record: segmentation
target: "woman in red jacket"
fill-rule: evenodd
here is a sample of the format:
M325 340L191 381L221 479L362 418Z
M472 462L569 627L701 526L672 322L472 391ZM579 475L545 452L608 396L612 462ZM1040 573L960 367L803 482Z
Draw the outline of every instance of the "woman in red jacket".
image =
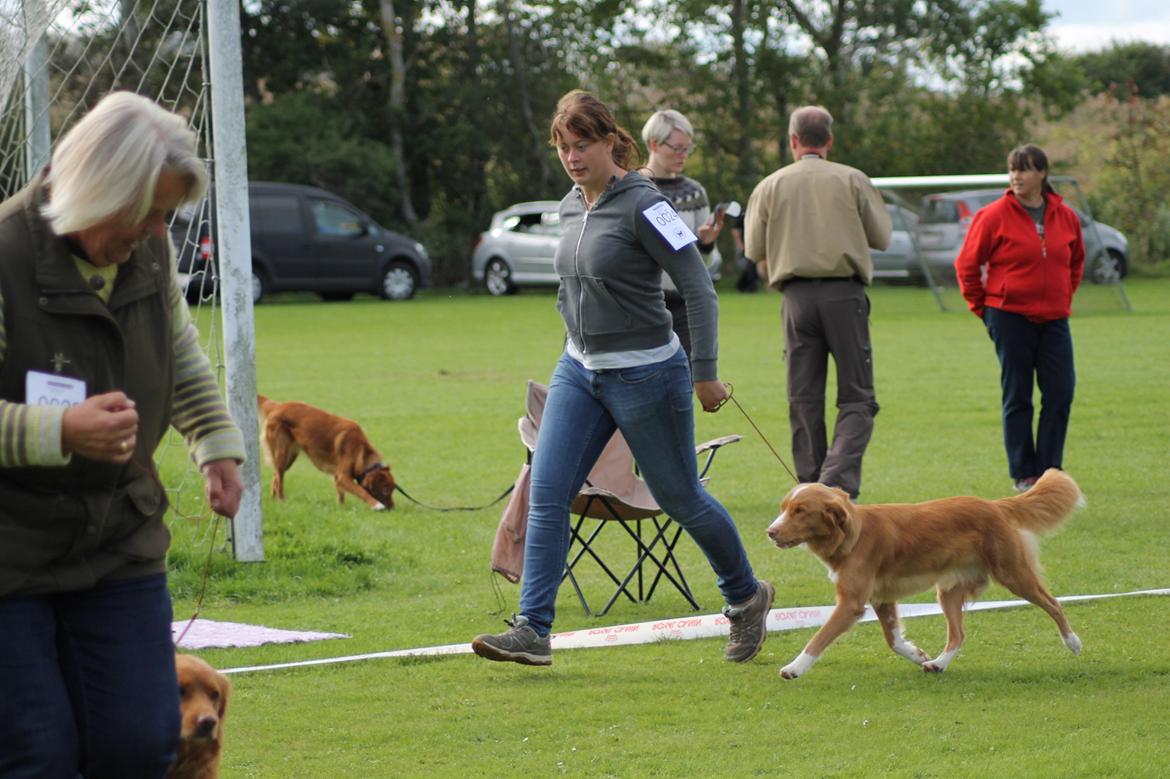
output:
M1017 491L1027 490L1048 467L1060 468L1075 384L1073 349L1068 323L1072 298L1083 276L1085 254L1079 218L1048 185L1048 159L1036 145L1023 145L1008 154L1010 185L1004 196L976 213L955 265L960 289L972 312L982 319L995 346L1001 369L1003 431L1010 473ZM1041 391L1041 407L1035 438L1033 434L1033 380Z

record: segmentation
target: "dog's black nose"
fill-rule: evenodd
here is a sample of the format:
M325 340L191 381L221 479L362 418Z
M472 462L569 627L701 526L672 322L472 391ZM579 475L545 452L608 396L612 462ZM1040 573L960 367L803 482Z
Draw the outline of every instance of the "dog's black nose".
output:
M197 722L194 735L198 738L209 738L214 736L215 730L218 724L218 718L212 715L206 715L199 718Z

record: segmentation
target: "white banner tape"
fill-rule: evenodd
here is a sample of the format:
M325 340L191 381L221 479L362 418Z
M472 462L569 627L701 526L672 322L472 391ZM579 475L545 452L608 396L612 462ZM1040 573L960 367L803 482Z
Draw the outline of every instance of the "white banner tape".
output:
M555 650L643 644L667 640L686 640L725 636L729 634L728 619L722 613L553 633L550 646ZM222 669L222 673L233 674L388 658L466 654L471 652L470 641L458 644L417 648L267 665ZM821 626L833 611L833 605L773 609L768 616L767 630L773 632ZM1062 603L1136 596L1170 595L1170 588L1116 593L1066 596L1058 598ZM899 604L899 614L904 618L939 615L942 609L935 603ZM1024 600L978 601L966 605L966 611L1006 609L1030 605ZM877 618L868 606L860 622L872 621Z

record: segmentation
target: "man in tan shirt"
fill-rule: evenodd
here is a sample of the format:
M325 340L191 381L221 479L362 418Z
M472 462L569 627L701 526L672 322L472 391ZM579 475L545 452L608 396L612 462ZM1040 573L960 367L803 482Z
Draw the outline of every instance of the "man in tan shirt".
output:
M862 458L872 433L873 419L879 409L874 392L872 354L868 325L869 302L864 290L874 276L870 249L886 250L891 240L891 221L878 192L862 171L826 160L833 143L831 114L819 105L797 108L790 117L789 136L794 162L772 173L757 185L749 200L745 228L745 254L758 261L760 276L769 287L781 290L790 423L794 463L801 482L820 482L842 488L855 500L860 492ZM837 372L837 417L831 447L827 443L824 402L829 354L834 360Z

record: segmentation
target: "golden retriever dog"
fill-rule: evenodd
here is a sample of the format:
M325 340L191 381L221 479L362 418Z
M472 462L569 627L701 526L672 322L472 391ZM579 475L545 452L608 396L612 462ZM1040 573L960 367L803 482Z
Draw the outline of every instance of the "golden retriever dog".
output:
M1019 495L996 500L973 497L952 497L912 504L854 505L844 491L818 484L801 484L791 490L781 503L781 512L766 532L780 549L803 545L825 563L836 586L836 606L830 617L794 660L780 670L781 677L792 680L804 674L822 655L826 648L863 616L867 602L872 605L891 650L930 672L944 672L963 644L963 605L984 591L991 577L1016 595L1044 609L1056 623L1066 646L1076 655L1082 644L1071 628L1060 605L1044 586L1038 561L1036 535L1056 530L1085 499L1073 479L1058 469L1049 469L1030 490ZM934 586L947 623L947 641L944 651L933 659L905 638L897 609L897 600Z
M224 723L231 686L228 678L194 655L176 654L176 668L180 693L181 729L176 761L167 774L168 779L217 779L223 741Z
M302 402L276 402L258 394L257 399L262 422L262 443L266 460L275 470L271 488L273 497L284 500L284 475L302 450L319 470L332 475L339 503L344 503L345 492L355 495L376 510L392 509L396 484L390 470L357 423Z

